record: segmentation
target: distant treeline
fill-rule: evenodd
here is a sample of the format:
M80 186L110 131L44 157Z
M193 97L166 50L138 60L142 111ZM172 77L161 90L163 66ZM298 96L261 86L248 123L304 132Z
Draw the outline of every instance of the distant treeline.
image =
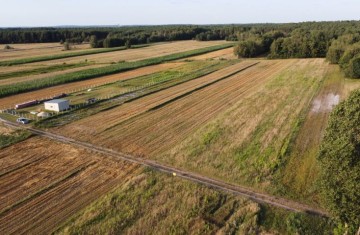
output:
M254 57L267 54L269 58L306 58L327 57L330 62L339 64L349 77L360 78L360 60L359 56L360 46L359 40L360 28L360 21L339 21L337 22L314 22L279 24L205 25L200 26L190 25L141 26L105 27L58 28L6 28L0 29L0 43L4 44L17 43L29 43L62 42L77 43L90 42L91 47L98 48L103 47L107 48L124 46L131 47L131 45L178 40L197 40L202 41L217 40L240 41L233 52L240 57Z
M141 44L153 42L158 42L180 40L188 40L195 39L204 41L207 40L236 40L236 33L249 30L251 26L222 25L216 26L172 25L168 26L137 26L111 27L97 28L93 27L73 28L8 28L0 29L0 43L4 44L17 43L37 43L54 42L67 41L75 43L89 42L91 37L95 36L99 42L103 42L106 39L111 40L117 46L124 46L126 41L129 41L133 44ZM97 45L101 47L105 45Z
M332 63L339 64L348 77L356 78L360 78L360 21L343 21L341 22L311 22L287 25L281 25L276 29L273 27L258 28L254 27L249 31L238 33L237 36L240 42L235 48L234 53L240 57L254 57L266 54L270 58L313 58L326 57Z

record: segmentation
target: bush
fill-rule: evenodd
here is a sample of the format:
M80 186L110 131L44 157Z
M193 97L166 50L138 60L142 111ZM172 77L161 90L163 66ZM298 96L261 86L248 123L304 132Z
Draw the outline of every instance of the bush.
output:
M360 146L360 90L352 93L348 99L337 106L331 115L327 129L321 146L321 150L318 158L322 169L321 180L321 186L324 205L341 223L349 225L349 234L355 234L356 229L360 224L360 209L359 205L360 199Z
M263 53L264 52L262 46L259 42L252 40L249 40L241 42L234 48L234 54L240 58L249 58L257 56Z
M69 42L67 40L63 45L64 49L62 50L68 51L66 50L71 50L71 46Z
M8 45L5 45L4 48L5 50L14 49L14 48Z
M348 77L353 78L360 78L360 53L359 55L352 59L350 61L345 72Z

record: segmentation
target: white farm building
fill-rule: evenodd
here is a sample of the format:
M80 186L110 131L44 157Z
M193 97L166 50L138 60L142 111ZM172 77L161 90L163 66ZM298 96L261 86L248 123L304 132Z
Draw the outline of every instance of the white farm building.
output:
M44 101L45 109L47 110L59 112L62 111L69 109L69 101L64 99L54 99L56 100L52 100L45 102Z

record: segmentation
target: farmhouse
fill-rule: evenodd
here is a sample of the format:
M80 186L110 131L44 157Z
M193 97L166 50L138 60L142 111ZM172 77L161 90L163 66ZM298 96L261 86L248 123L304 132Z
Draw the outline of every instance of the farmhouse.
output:
M47 110L59 112L62 111L69 109L69 101L64 99L53 99L55 100L51 100L44 103L46 111Z

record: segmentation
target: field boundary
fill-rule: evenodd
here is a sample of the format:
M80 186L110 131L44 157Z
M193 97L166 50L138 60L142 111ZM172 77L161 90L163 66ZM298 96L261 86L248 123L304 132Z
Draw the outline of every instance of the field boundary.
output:
M120 63L120 64L111 65L99 68L94 68L88 69L66 74L63 74L38 80L37 82L31 81L20 82L15 84L7 85L0 86L0 98L13 95L41 89L58 85L81 81L119 73L153 65L156 65L164 63L197 55L200 55L219 50L228 48L233 46L233 43L228 43L219 45L201 48L178 53L175 53L163 56L136 61Z
M0 67L18 65L30 63L40 62L68 58L82 56L97 54L113 52L118 51L125 50L127 49L124 45L123 47L109 48L105 48L88 51L84 51L68 53L64 54L56 55L45 56L33 57L21 59L2 61L0 63ZM134 49L139 48L147 47L152 45L134 45L132 48Z
M19 129L25 129L37 135L60 142L69 144L102 154L125 161L148 167L161 172L183 178L206 186L211 188L215 188L220 190L245 197L259 203L262 203L285 209L290 211L310 214L325 217L329 216L327 212L321 209L312 207L308 205L286 199L263 193L244 187L227 183L223 181L211 178L192 172L183 170L162 164L158 162L133 156L115 151L114 150L79 141L66 137L45 131L25 126L0 119L5 124L10 127Z

